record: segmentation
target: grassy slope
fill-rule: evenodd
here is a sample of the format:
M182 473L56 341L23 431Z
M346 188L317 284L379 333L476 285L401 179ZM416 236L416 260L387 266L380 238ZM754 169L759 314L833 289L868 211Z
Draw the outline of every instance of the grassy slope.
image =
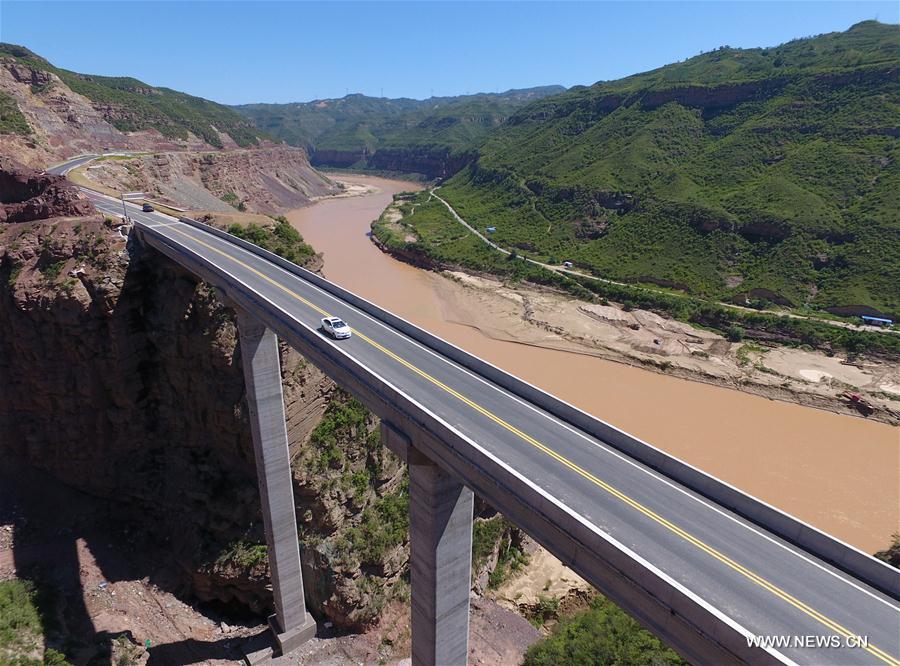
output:
M191 132L213 146L222 147L222 142L216 130L229 135L241 147L256 145L263 134L248 121L228 107L200 98L166 88L157 88L132 78L85 75L60 69L23 47L0 42L0 57L10 57L37 69L52 72L74 91L88 98L96 105L109 106L112 110L110 122L121 131L132 131L155 129L170 138L186 139Z
M515 110L528 102L564 89L558 86L509 91L505 93L433 98L426 100L374 98L356 94L333 100L320 100L308 103L243 105L235 108L266 131L291 144L311 149L348 151L366 149L371 152L380 147L402 148L439 146L461 151L482 138Z
M709 329L714 329L734 340L742 338L768 340L775 336L786 344L797 346L805 345L825 351L840 349L847 352L874 354L893 361L900 358L900 337L878 332L860 331L816 321L737 309L699 298L636 286L611 284L603 281L563 275L521 260L522 254L533 258L534 252L518 252L518 256L505 256L489 246L453 219L444 205L426 191L395 196L403 217L393 222L388 210L372 225L373 233L386 249L400 256L415 260L426 258L445 267L458 266L499 275L511 283L526 281L563 290L583 300L612 300L632 308L641 308Z
M896 27L866 21L844 32L796 41L772 49L721 49L654 71L545 98L520 110L482 144L478 163L453 178L442 191L462 215L479 227L496 226L498 241L531 249L537 256L566 258L606 276L642 281L669 281L701 296L720 298L759 287L773 291L797 305L816 307L865 303L892 312L900 311L900 230L896 194L900 180L900 151L896 119L900 113L900 40Z
M0 90L0 134L16 134L27 135L31 133L31 129L26 119L21 112L14 98L5 92Z

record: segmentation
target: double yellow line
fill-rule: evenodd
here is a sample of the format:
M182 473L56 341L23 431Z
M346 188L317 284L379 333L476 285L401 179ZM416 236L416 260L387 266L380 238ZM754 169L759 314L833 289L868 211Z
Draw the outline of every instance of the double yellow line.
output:
M823 625L838 635L851 640L856 639L858 635L814 609L787 592L692 535L647 507L623 493L583 468L522 431L372 339L354 329L357 337L440 389L457 399L495 423L579 475L733 570ZM241 266L323 316L331 316L326 311L282 284L235 257L186 233L174 226L168 228ZM889 666L900 666L900 661L874 645L869 644L863 648Z

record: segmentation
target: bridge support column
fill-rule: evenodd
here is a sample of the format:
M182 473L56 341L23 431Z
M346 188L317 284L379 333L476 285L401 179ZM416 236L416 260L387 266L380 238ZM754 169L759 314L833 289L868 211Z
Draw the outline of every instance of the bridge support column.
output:
M473 493L450 476L414 447L408 447L410 483L410 514L412 637L412 666L465 666L467 659L473 516Z
M291 651L315 635L317 625L306 609L305 603L283 398L279 352L275 333L247 314L238 311L238 324L257 474L258 478L276 612L269 621L282 653Z

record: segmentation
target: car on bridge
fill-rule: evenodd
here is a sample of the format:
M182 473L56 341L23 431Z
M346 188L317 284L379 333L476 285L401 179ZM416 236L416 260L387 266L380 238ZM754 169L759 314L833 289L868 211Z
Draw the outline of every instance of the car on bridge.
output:
M337 317L326 317L321 320L323 331L335 339L345 339L351 337L351 329L344 321Z

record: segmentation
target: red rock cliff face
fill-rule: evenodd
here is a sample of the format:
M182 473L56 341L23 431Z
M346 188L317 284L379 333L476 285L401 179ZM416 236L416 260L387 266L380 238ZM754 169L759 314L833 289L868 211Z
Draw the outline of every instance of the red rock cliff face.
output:
M17 62L13 58L0 57L0 89L12 97L33 131L29 136L0 135L0 153L17 156L19 160L33 166L44 166L86 152L99 152L109 149L154 150L201 150L210 147L193 135L185 141L171 140L156 131L124 133L110 123L112 116L111 110L94 104L88 99L69 88L57 75Z
M86 177L101 185L118 191L139 190L159 199L167 200L190 210L221 212L234 212L234 207L271 215L279 214L308 204L315 199L339 191L334 184L312 168L303 149L284 146L198 153L188 152L173 152L139 156L125 160L119 159L98 162L85 172Z
M0 457L11 456L47 472L64 483L109 501L114 512L140 529L152 529L154 538L167 544L186 581L200 598L240 603L261 612L271 604L265 560L248 563L233 555L235 543L264 543L234 315L208 288L149 250L128 243L111 221L91 215L0 224L0 433ZM393 587L407 558L402 544L386 556L380 569L369 576L332 555L328 545L358 522L363 511L400 483L400 466L387 454L372 465L369 434L377 425L373 417L339 441L342 459L322 472L305 463L319 456L310 434L329 405L346 400L326 377L294 352L284 348L282 356L288 426L295 459L295 493L301 530L310 543L305 560L318 569L308 572L312 607L341 625L356 626L374 616L378 597L367 590ZM341 481L364 469L375 469L364 486L355 488Z
M88 200L75 189L71 187L63 177L40 173L17 164L10 159L0 155L0 224L45 219L53 217L78 216L90 215L96 212Z

